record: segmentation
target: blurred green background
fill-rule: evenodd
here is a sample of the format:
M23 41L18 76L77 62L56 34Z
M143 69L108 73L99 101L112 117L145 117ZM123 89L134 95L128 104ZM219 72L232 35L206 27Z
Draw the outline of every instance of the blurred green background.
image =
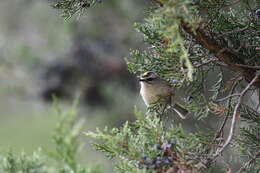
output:
M40 147L50 151L53 146L51 139L58 117L52 109L51 97L53 86L57 86L54 94L60 93L60 88L63 92L59 96L63 110L69 108L75 96L80 95L79 112L79 116L84 116L86 120L85 130L92 130L96 128L118 126L124 121L135 119L132 112L135 104L143 110L144 106L137 93L138 86L134 77L128 74L123 58L128 56L130 48L142 47L142 38L132 27L134 22L141 21L145 14L145 8L149 5L147 1L135 0L131 1L127 0L104 2L89 10L81 17L76 16L68 20L63 20L58 11L51 8L52 1L42 0L0 0L0 7L0 152L5 153L11 149L16 152L24 151L30 153ZM111 170L111 166L102 155L94 151L90 146L86 137L82 136L82 140L85 144L80 155L81 160L85 165L100 163L107 170ZM61 76L68 66L71 70L69 74L65 73L61 81ZM86 62L81 64L85 57L89 57ZM65 82L68 76L71 82ZM47 73L52 69L55 73Z

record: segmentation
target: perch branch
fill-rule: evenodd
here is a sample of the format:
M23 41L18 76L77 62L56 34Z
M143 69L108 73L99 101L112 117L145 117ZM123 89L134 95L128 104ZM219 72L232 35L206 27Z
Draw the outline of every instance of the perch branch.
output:
M215 153L213 154L212 158L209 159L212 161L214 161L223 151L230 143L234 135L234 133L236 122L236 116L238 112L238 110L241 105L243 97L245 94L250 88L258 78L260 74L260 71L258 71L255 76L252 80L247 86L240 94L238 101L234 109L232 117L231 125L230 129L229 134L225 142L221 148L217 149Z
M229 118L230 110L231 104L230 106L232 98L229 98L227 106L228 104L229 108L225 118L222 123L220 128L216 134L215 139L216 140L220 135L222 133L228 119ZM241 78L237 80L236 80L232 86L230 92L229 96L230 95L232 95L235 89L238 84L242 79Z
M213 53L218 60L225 63L231 70L242 73L246 81L250 82L253 78L255 75L257 69L250 67L246 66L248 65L243 66L244 62L243 63L243 59L247 59L242 56L238 56L233 52L227 48L226 48L222 45L221 45L216 41L212 35L215 33L211 33L205 29L205 24L201 23L198 28L194 32L188 24L184 22L181 22L181 26L183 30L189 34L200 44L205 48L209 50L212 54ZM256 79L253 85L254 85L260 88L260 79Z

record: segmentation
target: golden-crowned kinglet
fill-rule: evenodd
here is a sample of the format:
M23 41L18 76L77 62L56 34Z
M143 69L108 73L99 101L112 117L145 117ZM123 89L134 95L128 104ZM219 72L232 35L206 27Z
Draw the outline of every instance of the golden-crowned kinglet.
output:
M173 110L183 119L185 119L188 112L188 111L179 104L176 102L175 97L174 88L169 85L165 80L161 78L155 73L150 71L151 72L146 72L141 75L139 79L141 86L140 93L147 107L148 107L153 104L158 103L162 104L166 106L168 105L172 106Z

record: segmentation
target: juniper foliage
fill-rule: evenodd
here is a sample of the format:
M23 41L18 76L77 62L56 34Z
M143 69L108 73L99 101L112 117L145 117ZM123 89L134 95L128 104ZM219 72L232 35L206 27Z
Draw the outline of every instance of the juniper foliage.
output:
M203 167L200 161L204 159L205 154L209 151L208 143L211 143L212 139L212 135L196 134L185 134L182 128L177 126L173 126L173 125L166 130L164 124L160 119L157 114L148 114L144 116L141 112L135 110L135 114L138 119L134 122L126 122L121 128L117 128L100 130L98 128L96 132L87 132L86 135L99 140L98 142L94 142L93 145L97 150L105 153L108 158L113 159L119 159L115 164L115 172L158 172L177 171L181 169L184 171L197 171Z
M40 148L31 155L29 155L23 152L20 154L16 154L10 150L6 155L2 154L0 156L0 172L3 173L99 173L102 171L98 165L94 166L94 165L87 168L82 167L79 163L77 157L81 143L79 139L79 135L82 134L82 129L83 121L77 118L76 113L76 109L74 105L69 111L61 110L56 103L55 108L57 111L59 118L56 128L54 132L53 139L55 146L55 150L53 151L44 150Z
M62 1L56 0L56 3L53 4L53 7L61 10L62 12L62 16L67 19L71 18L74 14L81 14L85 12L87 8L94 6L96 3L100 3L102 1L100 0L64 0Z
M187 109L193 112L195 117L202 119L209 117L217 117L218 129L213 130L209 133L199 133L195 132L190 134L183 132L182 128L175 125L165 128L154 112L149 112L144 116L136 110L137 120L132 123L126 122L122 128L107 129L85 133L88 135L101 141L93 144L97 150L104 152L110 158L115 158L116 165L114 170L121 172L213 172L216 160L231 145L241 152L241 168L233 168L228 159L222 159L222 172L229 172L233 169L239 172L259 172L260 161L259 156L260 147L259 140L260 120L259 113L259 100L260 79L259 75L260 65L260 37L259 33L260 27L260 0L219 0L215 1L209 0L151 0L150 14L142 23L134 24L137 31L143 34L144 40L147 46L147 50L133 50L130 58L126 59L130 72L137 74L152 70L170 82L174 79L178 83L170 84L180 89L184 88L183 100ZM72 8L71 4L65 4L62 9L63 14L75 14L67 11ZM250 102L242 101L246 96L250 99L249 95L253 95L255 99ZM240 132L234 127L239 120ZM67 0L59 0L58 3L63 3ZM80 4L81 0L74 0ZM84 9L78 5L78 9ZM227 137L223 136L224 132Z

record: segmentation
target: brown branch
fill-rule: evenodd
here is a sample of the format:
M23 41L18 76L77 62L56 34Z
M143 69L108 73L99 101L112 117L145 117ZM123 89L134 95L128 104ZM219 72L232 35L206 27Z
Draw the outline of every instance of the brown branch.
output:
M244 67L254 69L258 69L259 71L260 67L260 66L253 66L241 64L236 64L236 66Z
M241 105L243 97L250 88L258 78L260 74L260 71L258 71L253 79L247 86L240 94L240 96L236 105L233 112L229 134L225 142L221 148L218 148L211 158L208 160L213 161L225 150L225 149L230 143L234 135L234 133L236 122L236 116Z
M235 53L221 45L216 41L212 35L214 34L212 33L211 33L205 29L205 24L201 23L194 33L190 26L186 23L185 22L181 22L181 26L185 32L189 33L195 40L205 48L209 50L212 54L213 53L218 60L225 63L231 70L242 73L246 81L250 82L253 78L257 69L253 69L250 67L242 66L240 66L244 64L243 59L247 59L241 56L237 56ZM254 81L256 82L252 85L254 85L260 88L260 78ZM241 64L240 65L236 65L239 64Z
M244 164L243 165L238 171L237 173L240 173L244 170L251 164L259 157L260 157L260 150L257 154Z
M222 47L209 35L212 34L208 32L204 29L204 25L202 22L196 31L196 33L194 34L191 29L186 23L182 23L182 27L185 31L193 36L201 45L207 49L216 56L219 60L232 67L233 70L238 71L243 71L243 68L241 68L234 66L234 63L238 63L239 60L240 61L238 57L230 52L227 48ZM244 62L239 62L240 63L242 64Z

